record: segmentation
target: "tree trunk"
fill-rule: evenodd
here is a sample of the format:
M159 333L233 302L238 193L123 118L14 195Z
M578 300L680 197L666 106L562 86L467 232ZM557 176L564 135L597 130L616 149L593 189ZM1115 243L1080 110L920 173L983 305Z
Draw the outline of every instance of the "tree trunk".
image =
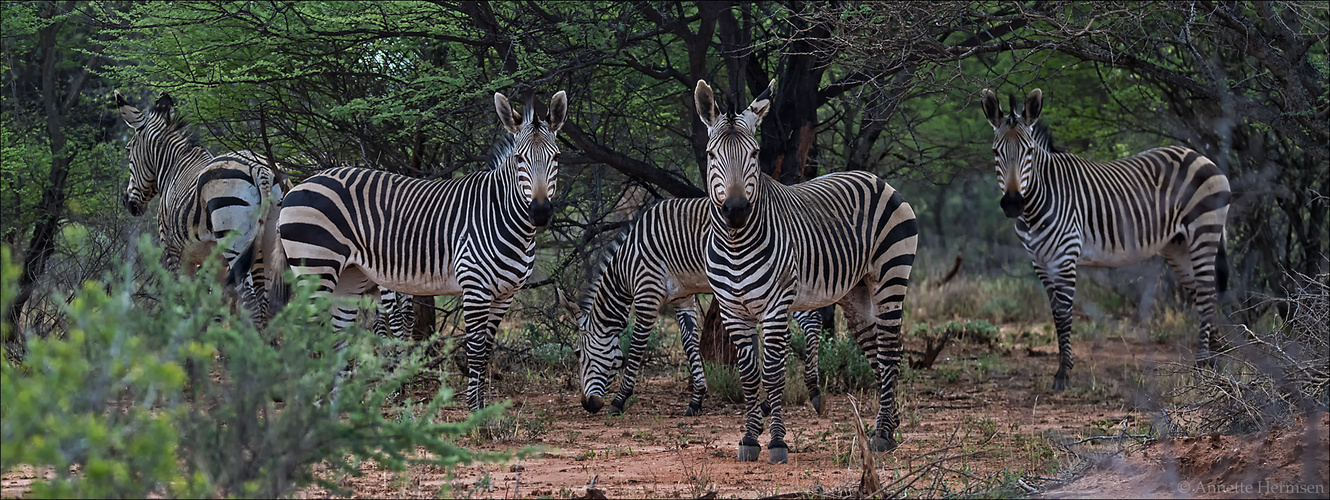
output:
M713 300L704 317L700 330L700 355L704 362L708 361L717 364L734 367L737 361L737 350L724 332L721 321L718 301Z
M5 319L12 327L10 336L4 340L8 345L21 342L19 318L27 302L31 297L38 279L44 274L47 262L55 250L56 237L63 222L67 194L66 187L69 171L75 152L66 151L66 142L64 115L77 101L88 75L88 67L96 63L96 58L88 62L81 73L70 80L68 96L62 104L59 87L57 61L62 56L57 48L57 37L65 22L61 20L38 30L38 45L41 51L41 85L42 105L46 115L47 131L50 143L51 166L40 204L36 208L40 212L23 259L23 273L20 279L19 292L5 314ZM42 17L52 18L58 14L55 3L47 3ZM19 353L15 345L11 345L10 352Z

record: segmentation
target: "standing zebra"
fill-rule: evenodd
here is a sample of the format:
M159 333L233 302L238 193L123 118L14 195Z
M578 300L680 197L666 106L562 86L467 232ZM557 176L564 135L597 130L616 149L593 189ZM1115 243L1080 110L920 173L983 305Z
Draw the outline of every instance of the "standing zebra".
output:
M615 370L624 365L620 390L612 403L612 414L622 413L633 390L647 342L661 308L666 304L674 304L684 349L690 365L692 394L685 416L699 415L707 389L697 334L698 316L695 294L712 292L705 270L705 242L710 227L708 202L704 199L672 199L662 201L647 209L610 246L596 276L579 306L565 303L567 311L579 324L579 354L583 389L582 406L594 414L604 406L602 396L606 391ZM821 317L816 310L793 313L806 335L805 377L812 405L820 414L823 410L817 367L817 354L821 328ZM620 348L619 335L628 323L630 312L635 318L626 366Z
M1117 267L1133 264L1162 253L1177 275L1180 285L1193 298L1202 320L1196 356L1199 363L1212 363L1212 338L1217 317L1217 294L1225 289L1227 274L1223 241L1224 228L1231 195L1227 178L1210 160L1192 150L1178 146L1153 149L1131 157L1100 163L1069 154L1050 152L1046 130L1035 127L1042 109L1042 93L1038 88L1028 94L1023 113L1004 116L994 93L985 89L982 100L983 113L996 132L993 146L999 187L1003 193L1000 204L1006 216L1015 220L1015 228L1049 297L1059 345L1059 367L1054 378L1053 390L1066 390L1073 361L1070 345L1072 306L1078 265L1097 267Z
M164 247L164 265L192 276L219 243L225 244L221 254L230 269L246 250L250 284L232 279L228 282L239 287L242 299L261 329L267 318L266 281L263 262L264 249L271 251L276 239L273 231L265 231L266 221L275 218L284 191L289 189L285 176L268 167L266 159L249 151L238 151L215 157L192 139L170 96L164 93L147 112L141 112L116 91L115 96L120 115L135 133L126 146L130 165L130 181L121 201L134 217L146 213L148 202L160 192L163 200L158 204L158 235ZM232 230L240 235L231 239L224 239Z
M760 383L765 386L771 406L770 463L785 463L788 453L781 410L790 311L810 310L838 302L844 311L848 325L873 366L879 390L879 407L871 445L879 452L896 448L894 432L898 426L895 393L902 347L900 337L904 301L918 240L915 214L903 197L883 180L867 172L832 173L794 186L784 186L758 170L759 145L754 137L760 121L770 107L771 85L740 113L719 114L710 86L699 80L695 89L696 110L709 131L707 179L712 230L706 241L707 276L719 302L725 330L738 349L738 367L747 404L745 434L739 445L739 460L756 460L761 449L756 439L762 430L762 411L756 397ZM758 321L764 350L760 375L756 351Z
M548 117L536 117L530 104L522 116L514 112L505 96L496 92L494 100L500 120L511 135L501 142L491 158L491 169L440 183L362 168L336 168L323 171L296 186L286 197L279 224L285 257L297 274L318 276L320 292L339 296L356 296L376 285L411 295L461 295L466 331L468 381L466 397L472 411L485 407L485 375L498 324L533 268L535 231L549 223L553 215L552 197L556 194L558 144L555 137L565 118L568 103L562 90L551 98ZM341 310L332 321L339 329L355 318Z

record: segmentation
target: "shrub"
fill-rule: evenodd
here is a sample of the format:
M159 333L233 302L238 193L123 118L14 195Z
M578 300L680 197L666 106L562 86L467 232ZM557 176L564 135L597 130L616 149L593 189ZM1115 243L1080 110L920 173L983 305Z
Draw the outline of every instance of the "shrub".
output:
M496 457L475 454L452 444L452 440L501 412L503 404L472 415L465 423L438 422L438 408L452 397L446 387L427 402L423 411L384 419L385 401L422 367L417 353L389 369L374 355L381 344L392 342L354 326L336 333L322 321L330 302L312 298L312 282L296 282L289 304L271 321L266 335L281 339L276 348L249 324L248 315L232 311L220 286L212 286L215 269L202 269L192 280L160 267L160 252L143 239L139 245L148 280L134 284L129 264L102 283L88 282L63 309L69 329L66 336L29 339L26 357L19 366L6 362L2 365L3 450L0 469L9 470L19 464L54 468L57 477L48 484L33 485L35 496L283 496L314 482L338 492L337 485L312 473L312 465L324 463L331 475L359 473L359 461L372 460L385 469L400 471L417 462L445 466ZM3 279L7 298L17 276L6 252ZM134 297L151 297L135 304Z
M868 360L854 339L847 335L829 335L819 344L819 370L824 394L831 394L851 392L876 391L876 379Z
M741 383L738 373L733 367L706 361L704 365L704 374L707 381L708 393L721 400L733 403L744 403L744 397Z

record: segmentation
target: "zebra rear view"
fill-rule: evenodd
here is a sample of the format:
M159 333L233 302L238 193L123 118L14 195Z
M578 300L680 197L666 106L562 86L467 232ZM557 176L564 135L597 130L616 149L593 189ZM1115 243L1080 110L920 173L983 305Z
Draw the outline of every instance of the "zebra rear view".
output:
M1227 269L1223 238L1231 194L1228 179L1209 159L1190 149L1176 146L1159 148L1110 162L1095 162L1074 155L1050 151L1048 131L1036 125L1042 110L1042 92L1035 88L1026 98L1023 112L1016 114L1014 101L1010 116L1004 116L994 92L983 90L983 113L996 132L993 147L1004 215L1015 220L1015 228L1049 297L1059 345L1059 367L1053 382L1053 390L1066 390L1073 361L1070 343L1072 308L1078 266L1115 267L1133 264L1161 253L1176 273L1180 285L1193 300L1201 318L1196 355L1198 363L1212 363L1219 294L1226 287Z
M162 199L158 206L158 234L164 248L163 260L165 267L192 275L218 244L226 244L221 253L229 270L243 257L248 261L242 263L250 283L232 280L230 284L238 287L242 301L252 314L256 325L262 328L267 319L266 281L264 257L275 243L273 232L264 230L275 217L285 191L290 189L284 174L269 167L267 159L250 151L235 151L215 157L192 138L171 97L164 93L146 112L134 107L116 91L116 104L122 118L134 133L126 148L130 163L130 180L121 201L133 216L141 216L147 211L148 203L160 193Z
M495 108L509 136L496 147L489 170L446 181L430 181L364 168L334 168L322 172L297 185L286 198L279 222L281 240L287 261L298 275L318 276L320 293L354 297L378 285L393 291L415 295L461 295L465 323L468 379L466 397L472 411L485 407L485 375L498 324L534 266L534 233L553 218L552 198L556 192L558 144L555 137L565 118L567 107L565 92L559 91L550 101L548 117L537 117L529 104L524 115L515 114L505 96L495 93ZM338 310L333 317L334 326L341 329L354 320L355 311Z

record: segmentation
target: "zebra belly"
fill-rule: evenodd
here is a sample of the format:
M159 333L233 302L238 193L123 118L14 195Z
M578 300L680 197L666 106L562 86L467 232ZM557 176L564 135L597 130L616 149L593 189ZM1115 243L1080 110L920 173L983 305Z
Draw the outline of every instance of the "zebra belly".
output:
M396 292L422 296L449 295L454 296L461 295L463 290L457 278L456 272L450 266L443 275L396 277L390 277L381 270L368 267L350 260L347 265L354 264L360 267L371 281L383 287Z
M665 282L666 298L665 303L673 302L673 301L700 293L711 293L712 289L708 280L705 274L682 274L668 277Z
M1143 261L1160 253L1166 242L1160 241L1147 246L1122 249L1107 249L1097 245L1088 245L1082 248L1082 252L1077 261L1078 265L1089 267L1103 267L1112 268L1132 265Z

